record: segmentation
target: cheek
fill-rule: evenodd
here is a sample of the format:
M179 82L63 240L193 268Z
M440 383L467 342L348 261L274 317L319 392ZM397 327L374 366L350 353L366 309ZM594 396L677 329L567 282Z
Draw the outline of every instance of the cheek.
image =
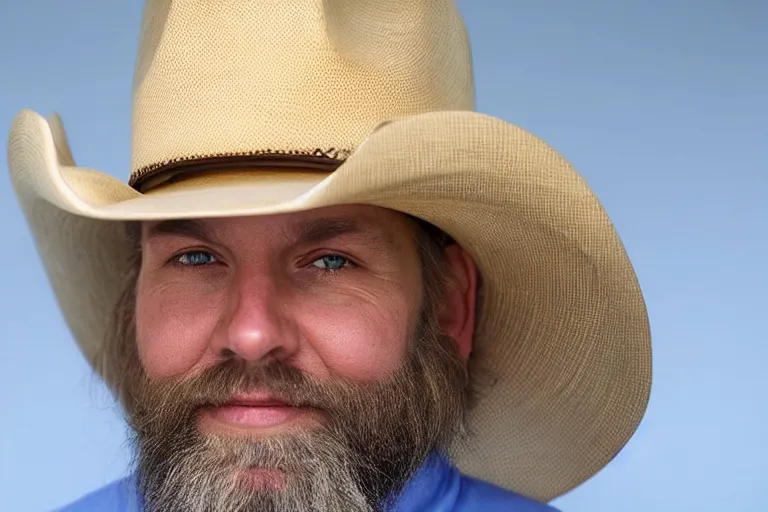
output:
M339 377L360 381L385 379L403 362L406 355L414 318L411 307L401 294L388 295L383 293L378 295L358 294L354 300L341 301L344 304L304 305L300 320L305 337L328 372Z
M215 301L209 296L204 299L186 292L184 287L140 285L137 290L136 315L136 326L139 357L148 376L153 379L176 376L189 372L203 359L209 346L209 341L217 320Z

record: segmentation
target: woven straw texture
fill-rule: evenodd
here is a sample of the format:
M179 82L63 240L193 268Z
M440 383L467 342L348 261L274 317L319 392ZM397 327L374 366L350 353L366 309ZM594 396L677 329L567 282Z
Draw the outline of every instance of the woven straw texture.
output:
M582 483L611 460L634 432L647 405L651 378L650 338L646 307L632 267L604 209L569 163L540 139L500 119L472 112L474 97L469 43L455 7L449 0L280 0L211 2L180 0L147 2L134 87L132 184L151 176L140 191L104 173L76 166L58 116L47 121L33 111L21 111L12 124L8 151L11 178L63 314L85 356L92 361L100 345L126 269L123 221L267 214L354 203L377 205L422 217L448 232L475 257L484 280L484 300L473 354L497 380L471 416L472 441L455 449L454 458L463 471L545 502ZM333 172L263 168L258 155L314 155L340 166ZM238 169L199 174L180 164L240 155Z
M246 155L256 153L330 154L345 157L381 122L433 110L462 110L474 108L474 94L469 47L462 22L452 2L399 0L378 2L347 0L284 1L278 0L213 2L164 0L150 2L144 14L134 85L133 178L169 162L220 155Z

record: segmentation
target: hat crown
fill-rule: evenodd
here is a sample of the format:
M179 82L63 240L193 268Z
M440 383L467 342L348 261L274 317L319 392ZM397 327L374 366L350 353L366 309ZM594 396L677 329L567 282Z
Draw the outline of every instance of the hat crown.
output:
M391 120L435 110L474 110L474 88L470 47L463 21L452 0L149 0L145 4L134 80L132 170L132 184L170 167L212 158L269 155L303 155L342 161L379 125Z

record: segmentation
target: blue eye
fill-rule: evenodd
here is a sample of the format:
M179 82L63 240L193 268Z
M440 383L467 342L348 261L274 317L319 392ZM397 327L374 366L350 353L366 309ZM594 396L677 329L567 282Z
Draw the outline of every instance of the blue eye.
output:
M218 260L210 253L203 251L191 251L180 255L175 258L175 262L183 266L198 266L216 263Z
M318 268L329 271L334 271L339 270L349 264L349 260L342 256L334 254L330 254L321 257L316 260L312 262L312 265Z

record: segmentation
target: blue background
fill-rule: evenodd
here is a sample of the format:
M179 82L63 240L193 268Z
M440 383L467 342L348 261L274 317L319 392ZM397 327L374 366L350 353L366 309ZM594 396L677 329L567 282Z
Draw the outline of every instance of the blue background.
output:
M768 228L768 2L759 0L528 2L523 1L460 1L474 49L479 110L508 120L542 137L569 158L593 187L611 215L636 266L647 300L654 334L655 362L654 387L647 416L630 444L602 473L554 503L566 512L729 511L768 511L768 405L766 305ZM0 278L0 509L11 512L48 511L124 474L127 459L123 426L109 397L80 356L56 306L7 178L0 181L3 257ZM4 138L14 114L22 107L63 114L77 163L127 178L129 163L131 77L142 4L138 0L115 2L99 0L4 0L0 7L0 129Z

